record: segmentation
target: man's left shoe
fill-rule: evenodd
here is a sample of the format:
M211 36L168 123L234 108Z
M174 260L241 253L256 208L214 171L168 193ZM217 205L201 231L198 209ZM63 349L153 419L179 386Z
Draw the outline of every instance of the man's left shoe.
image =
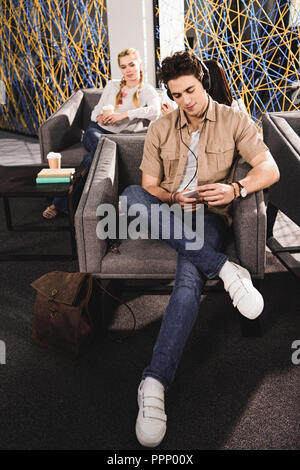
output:
M258 290L253 286L250 274L246 269L233 262L230 262L232 269L230 273L223 280L225 289L229 294L233 302L233 305L239 310L242 315L249 319L255 319L262 313L264 306L264 301L262 296Z
M167 418L164 407L164 389L155 386L147 387L144 393L143 388L144 380L141 381L138 391L138 399L139 411L136 423L136 435L139 442L146 447L155 447L159 445L165 436L166 430L166 424Z

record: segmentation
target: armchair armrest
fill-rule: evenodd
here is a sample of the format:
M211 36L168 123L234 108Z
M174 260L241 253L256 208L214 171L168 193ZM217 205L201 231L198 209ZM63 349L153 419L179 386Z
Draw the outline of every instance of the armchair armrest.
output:
M80 111L84 95L80 90L75 93L54 113L40 126L38 132L39 136L40 148L42 162L48 163L46 158L49 151L59 152L81 140L81 124Z
M117 147L116 143L111 141L107 137L102 137L99 142L96 150L92 165L89 172L82 196L75 215L75 228L76 234L79 265L80 272L99 273L101 266L101 262L107 250L107 240L100 239L97 235L97 225L101 218L97 213L97 209L100 204L111 204L117 207L118 195Z
M244 199L240 198L233 201L233 226L236 252L239 258L241 265L245 267L256 278L261 279L264 277L265 267L266 228L266 208L264 200L264 194L262 190L249 195ZM251 167L249 164L242 160L240 160L236 168L235 173L234 180L239 180L246 176Z
M269 188L269 202L278 209L283 212L295 223L300 225L299 183L300 173L300 137L288 122L293 122L295 128L297 119L300 124L300 111L295 112L289 112L267 113L263 115L263 128L264 140L277 164L280 172L280 180Z

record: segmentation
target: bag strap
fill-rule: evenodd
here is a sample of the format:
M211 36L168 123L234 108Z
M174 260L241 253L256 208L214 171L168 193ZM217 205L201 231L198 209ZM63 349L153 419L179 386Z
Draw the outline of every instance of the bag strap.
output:
M93 320L88 307L92 292L93 286L93 276L90 274L89 274L86 281L87 288L87 292L85 294L84 298L83 307L89 320L90 320L90 323L93 324Z
M125 305L130 312L132 316L133 320L133 325L132 329L127 336L126 336L122 338L121 337L115 338L112 337L113 340L117 342L121 342L126 339L127 339L132 336L135 330L136 326L136 319L132 309L130 308L128 304L112 294L103 287L100 280L96 278L94 278L96 282L97 285L108 295L119 302L121 305Z

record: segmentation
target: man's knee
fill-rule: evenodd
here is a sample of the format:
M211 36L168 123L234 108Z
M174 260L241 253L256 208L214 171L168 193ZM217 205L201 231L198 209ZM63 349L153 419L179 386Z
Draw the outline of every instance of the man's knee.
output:
M141 204L145 206L145 207L149 207L149 205L155 204L159 204L160 201L146 190L139 185L131 185L127 187L126 187L121 196L124 197L124 202L126 201L127 206L129 207L135 204Z
M121 196L126 197L127 199L127 204L130 205L140 202L140 198L143 191L141 186L139 185L131 185L127 187L126 187L122 193Z

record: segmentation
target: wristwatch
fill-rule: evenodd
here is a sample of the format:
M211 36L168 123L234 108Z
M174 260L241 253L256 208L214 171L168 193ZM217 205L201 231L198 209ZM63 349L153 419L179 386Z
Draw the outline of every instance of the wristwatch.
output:
M240 195L243 199L244 198L248 195L247 189L238 181L235 182L238 184L238 185L240 189Z

